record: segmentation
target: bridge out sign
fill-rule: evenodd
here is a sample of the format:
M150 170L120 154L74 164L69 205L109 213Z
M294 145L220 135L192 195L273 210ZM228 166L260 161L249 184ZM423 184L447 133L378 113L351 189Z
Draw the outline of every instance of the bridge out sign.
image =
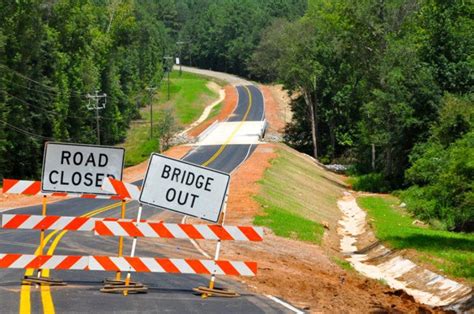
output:
M124 160L124 148L102 146L59 143L46 143L43 160L42 179L42 192L60 192L94 194L112 194L101 189L104 178L111 176L118 180L122 180Z
M142 188L140 199L142 203L210 221L217 222L224 204L226 194L230 179L229 175L225 173L183 161L174 159L158 154L152 154Z

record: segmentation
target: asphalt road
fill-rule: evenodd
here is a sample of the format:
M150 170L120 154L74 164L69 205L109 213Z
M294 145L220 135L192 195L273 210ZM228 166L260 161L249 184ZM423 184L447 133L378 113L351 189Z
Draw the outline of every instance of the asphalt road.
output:
M99 293L103 278L114 277L114 273L96 272L60 271L51 271L51 278L61 278L69 284L65 287L47 287L39 288L20 285L20 280L25 273L25 270L0 269L0 313L31 313L51 312L66 313L144 312L155 313L160 312L183 313L279 313L289 312L286 308L264 296L249 293L244 285L229 277L218 277L217 285L237 290L242 296L238 298L214 298L202 299L193 293L192 289L198 286L208 284L209 276L138 273L132 275L132 279L148 285L150 291L146 294L124 296ZM117 254L117 237L96 237L92 233L76 232L56 232L46 244L45 253L60 255L81 255L100 254L113 256ZM235 169L254 151L256 145L228 145L215 157L221 146L198 146L188 153L183 159L198 164L202 164L214 157L208 167L231 173ZM204 258L187 240L139 239L136 256L151 257ZM111 207L99 213L93 217L119 217L120 207L116 201L103 200L69 199L48 205L48 215L80 216L105 207ZM256 86L237 86L239 98L238 103L228 121L259 121L264 119L264 98ZM33 254L39 243L39 232L27 230L0 230L0 252ZM161 219L177 222L183 219L180 215L145 206L143 212L143 219ZM10 210L9 213L41 214L40 206ZM138 206L137 202L129 202L127 206L127 218L135 218ZM126 239L124 255L129 254L131 246L131 239ZM250 104L248 92L252 94Z

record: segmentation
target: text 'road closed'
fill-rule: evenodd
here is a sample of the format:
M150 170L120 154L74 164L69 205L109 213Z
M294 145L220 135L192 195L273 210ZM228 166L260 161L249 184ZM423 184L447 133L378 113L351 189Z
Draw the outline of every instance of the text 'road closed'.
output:
M54 143L47 143L45 149L45 153L43 165L42 188L43 192L64 192L77 193L100 194L109 194L101 189L103 181L106 177L112 177L121 180L122 176L124 152L122 148Z
M149 166L139 201L143 203L178 212L211 221L217 222L223 205L229 181L229 175L224 173L192 164L157 154L153 154L150 160Z

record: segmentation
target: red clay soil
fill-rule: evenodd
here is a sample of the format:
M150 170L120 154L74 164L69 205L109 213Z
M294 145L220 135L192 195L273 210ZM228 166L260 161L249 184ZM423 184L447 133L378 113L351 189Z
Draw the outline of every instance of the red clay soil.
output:
M285 125L284 118L281 113L280 107L272 92L268 86L260 85L259 87L263 94L265 101L265 116L269 125L269 132L283 133Z
M224 86L225 96L224 103L219 114L212 118L206 120L191 130L187 132L188 136L193 137L197 136L207 128L215 121L222 121L228 118L234 110L238 100L238 96L235 87L231 85Z
M36 196L21 195L5 194L0 191L0 211L7 209L24 207L38 205L42 203L42 198L40 195ZM149 161L145 161L137 165L130 167L124 169L124 182L133 182L142 178L143 178ZM190 146L175 146L164 152L164 155L175 158L180 158L184 156L191 148ZM48 203L60 201L65 199L62 197L48 197Z
M256 277L243 280L251 289L261 294L268 294L282 298L301 308L314 312L353 313L433 313L432 309L417 303L409 296L402 292L393 290L379 282L365 278L350 270L346 271L333 262L318 245L279 237L272 234L271 230L265 229L267 234L262 242L252 243L227 241L222 244L221 259L233 260L258 261L258 273ZM250 158L233 174L230 189L230 194L225 223L231 225L240 225L251 224L255 215L263 212L259 204L252 198L259 193L259 186L257 182L263 175L266 169L271 166L270 161L277 156L277 144L267 144L258 146ZM210 241L199 241L199 245L209 253L213 253L215 244ZM194 218L188 222L198 222Z

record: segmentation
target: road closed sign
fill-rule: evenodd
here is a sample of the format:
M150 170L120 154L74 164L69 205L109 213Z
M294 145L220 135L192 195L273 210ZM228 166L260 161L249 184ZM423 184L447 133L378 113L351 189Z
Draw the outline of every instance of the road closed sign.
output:
M225 173L183 161L174 159L158 154L152 154L142 188L140 198L140 202L163 209L170 210L209 221L217 222L224 204L226 194L230 179L229 175Z
M42 179L42 192L62 192L88 194L113 194L102 190L103 179L110 176L118 180L122 180L124 160L124 148L102 146L60 143L46 143L43 160Z

